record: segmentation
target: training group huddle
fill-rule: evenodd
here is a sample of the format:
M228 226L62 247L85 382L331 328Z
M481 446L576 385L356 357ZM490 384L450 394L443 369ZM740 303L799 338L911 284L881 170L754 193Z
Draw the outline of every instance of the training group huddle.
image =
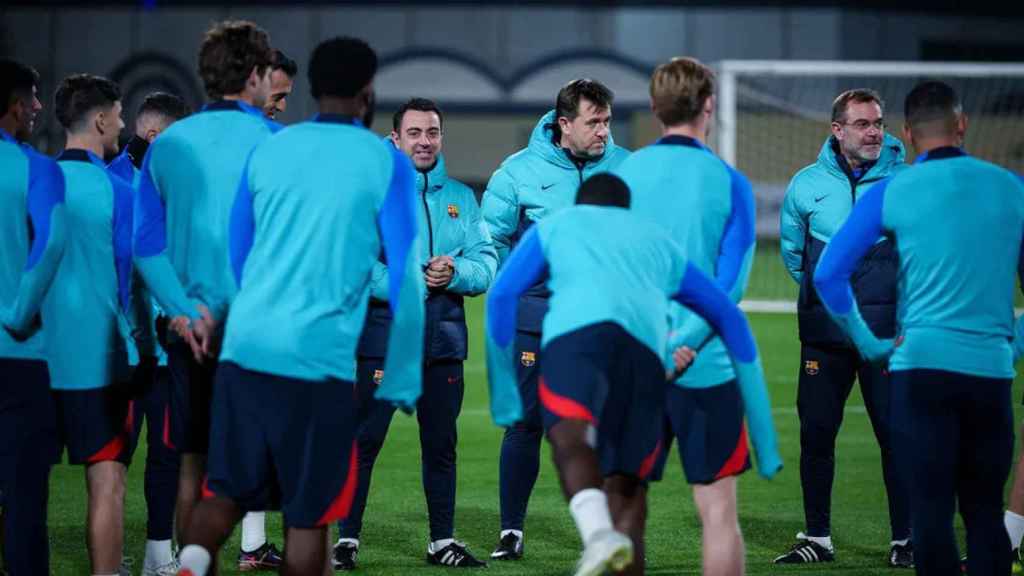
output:
M137 111L134 134L121 151L121 89L107 78L79 73L62 80L52 104L68 141L55 161L26 145L40 109L37 72L23 63L0 59L0 456L5 570L12 576L48 574L47 496L50 467L63 457L84 467L88 497L87 544L92 575L130 574L123 562L124 478L144 420L148 423L145 492L148 516L144 576L215 574L218 551L241 521L238 569L316 575L355 569L372 470L396 409L417 413L429 526L426 562L458 569L487 566L454 537L457 429L468 344L464 297L487 293L486 351L492 417L505 431L500 450L500 530L492 560L522 560L527 503L539 473L541 439L546 435L583 550L575 574L643 574L647 492L663 475L674 440L702 522L703 574L742 575L746 558L737 513L736 478L751 467L750 442L759 474L770 479L783 468L757 346L739 307L753 261L755 205L750 182L705 145L716 107L714 72L693 58L674 58L653 70L649 101L663 136L632 154L611 138L613 92L596 80L578 79L565 84L523 148L497 167L479 204L471 189L447 175L442 149L445 117L436 102L415 96L397 110L387 139L371 133L377 54L362 40L343 36L320 43L306 70L318 115L286 128L273 119L286 108L298 67L251 21L224 21L205 32L197 67L210 101L197 113L171 93L150 93ZM829 520L836 439L852 383L859 381L879 445L892 525L888 565L928 574L1010 575L1024 531L1024 480L1011 490L1011 510L1003 511L1003 489L1012 464L1013 432L1010 386L1024 328L1013 316L1013 293L1024 264L1024 180L963 151L967 118L951 86L927 80L905 96L903 135L920 156L907 166L903 142L886 133L883 98L869 88L844 91L833 102L831 130L816 162L792 177L780 221L783 260L800 287L800 469L807 529L776 564L835 561ZM265 510L281 510L286 528L283 553L265 537ZM960 560L952 526L957 503L967 529L968 556Z

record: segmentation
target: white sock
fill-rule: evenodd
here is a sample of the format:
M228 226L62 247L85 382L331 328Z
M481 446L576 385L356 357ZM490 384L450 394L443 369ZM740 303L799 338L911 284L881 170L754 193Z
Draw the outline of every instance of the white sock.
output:
M523 540L524 534L522 530L509 529L507 530L501 530L499 539L503 538L510 533L514 535L521 540Z
M146 568L155 568L169 564L173 559L172 540L146 540L144 564Z
M454 538L446 538L433 541L429 544L428 548L428 552L432 553L436 553L437 551L441 550L450 544L454 542Z
M351 538L339 538L336 544L337 545L344 543L353 544L358 550L360 543L359 539Z
M798 539L805 539L812 542L824 547L830 551L834 551L831 536L821 537L816 537L808 536L802 532L798 534Z
M909 538L905 539L899 540L894 540L890 542L890 546L905 546L910 542Z
M612 530L613 527L606 495L601 489L589 488L580 491L571 498L569 505L570 510L581 536L584 545L590 542L595 533L606 530Z
M1024 516L1018 514L1007 509L1004 514L1004 523L1010 539L1012 549L1019 548L1024 537Z
M211 562L211 554L204 548L195 544L185 546L181 551L179 555L179 560L181 569L186 569L191 571L194 576L206 576L208 570Z
M266 543L265 520L265 512L249 512L243 517L242 524L241 549L244 552L254 552Z

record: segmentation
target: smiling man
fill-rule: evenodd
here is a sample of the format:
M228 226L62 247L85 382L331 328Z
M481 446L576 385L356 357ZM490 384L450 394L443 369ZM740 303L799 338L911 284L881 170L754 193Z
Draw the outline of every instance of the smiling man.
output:
M497 257L474 194L471 188L447 176L442 150L444 131L443 113L434 101L414 97L395 112L390 141L412 160L416 173L417 205L424 234L419 261L427 288L425 342L423 358L423 392L416 409L420 432L422 481L427 502L430 538L426 560L431 564L455 567L481 567L486 565L472 556L465 544L454 540L454 518L456 487L456 422L462 407L464 391L463 364L467 356L468 338L463 299L485 292L496 274ZM357 388L360 429L358 440L358 483L350 515L339 523L340 539L334 549L334 564L337 569L350 570L355 567L363 516L374 462L383 444L395 409L394 405L373 398L379 386L389 376L384 369L389 334L393 319L387 296L388 268L382 259L374 265L371 300L358 351Z
M834 551L830 535L830 506L835 464L835 442L843 417L844 405L855 380L859 380L864 401L881 450L884 479L888 494L892 539L888 561L891 566L909 567L913 566L907 489L897 474L892 458L889 428L888 377L881 367L864 361L826 312L813 286L813 271L824 249L863 194L877 182L904 169L905 151L901 141L885 133L884 104L877 91L859 88L841 93L833 103L831 131L815 163L795 174L788 188L781 213L781 252L790 275L800 284L798 311L801 352L797 406L801 424L801 456L800 469L806 525L793 549L775 559L776 564L833 561ZM893 243L881 238L860 263L853 284L854 294L869 325L881 337L891 337L895 334L898 260Z
M292 93L295 77L298 71L297 63L279 49L274 49L271 77L271 93L264 107L264 113L268 118L278 120L277 116L284 113L287 108L287 99Z

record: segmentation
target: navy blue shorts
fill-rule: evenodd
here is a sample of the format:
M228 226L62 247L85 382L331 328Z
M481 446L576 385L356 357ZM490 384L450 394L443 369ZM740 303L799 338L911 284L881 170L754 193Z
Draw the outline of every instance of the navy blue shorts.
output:
M203 489L206 496L215 495L231 499L245 511L282 510L286 525L298 528L311 528L327 525L348 515L357 485L356 418L357 404L353 382L339 380L309 381L246 370L231 362L219 365L214 391L207 481Z
M168 430L166 446L183 454L207 454L210 431L210 411L216 363L213 359L202 365L195 361L190 346L178 340L168 346L168 367L171 379L168 419Z
M555 338L544 347L539 386L539 396L542 406L544 429L548 430L564 419L587 420L597 429L597 447L604 476L620 474L644 478L649 474L660 450L662 414L665 396L665 370L661 358L616 323L604 322L585 327Z
M720 479L741 474L751 467L742 398L735 379L720 385L708 388L683 388L673 385L668 386L663 437L664 451L659 458L650 480L661 480L672 441L677 440L683 471L689 484L710 484Z
M59 446L67 449L69 463L87 465L105 461L117 461L129 466L134 449L134 426L131 393L127 384L113 384L102 388L83 390L58 389L53 391L57 417Z

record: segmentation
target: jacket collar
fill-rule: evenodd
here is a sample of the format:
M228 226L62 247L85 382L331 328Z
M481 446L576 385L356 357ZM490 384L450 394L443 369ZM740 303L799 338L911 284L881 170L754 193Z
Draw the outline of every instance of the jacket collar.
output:
M906 158L905 148L900 140L887 133L884 137L879 158L869 170L858 179L860 181L880 179L890 175L894 167L904 163ZM836 152L833 146L833 137L829 136L824 143L818 155L817 164L823 167L834 176L847 180L848 176L839 163Z
M105 170L106 167L102 160L92 152L82 149L72 148L74 149L66 149L55 159L58 161L76 161L80 162L91 163Z
M921 154L916 158L914 163L918 164L929 161L962 157L969 155L960 147L948 146L933 149L927 152Z

